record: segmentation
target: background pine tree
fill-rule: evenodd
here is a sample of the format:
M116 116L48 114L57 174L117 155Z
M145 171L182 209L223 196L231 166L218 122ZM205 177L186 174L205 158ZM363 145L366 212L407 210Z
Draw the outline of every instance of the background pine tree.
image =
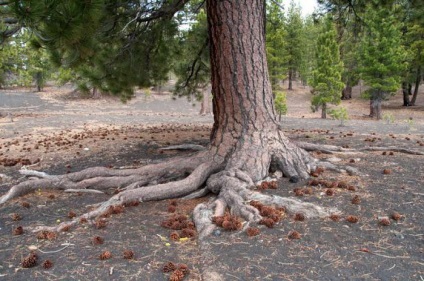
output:
M334 26L330 18L327 17L325 20L317 41L316 60L316 66L313 72L313 77L311 83L313 89L312 106L314 110L321 108L322 112L321 117L326 119L327 105L329 103L338 105L342 99L340 93L344 86L343 82L341 81L341 77L343 69L343 65L340 59L339 48L336 38L337 34Z
M369 4L364 18L365 24L365 31L359 52L361 77L369 88L364 94L370 99L370 116L381 119L382 115L381 108L381 103L391 95L394 94L399 87L401 82L401 76L407 67L406 60L406 53L402 47L401 40L402 36L399 23L395 17L396 12L394 7L380 7L377 9L373 6Z

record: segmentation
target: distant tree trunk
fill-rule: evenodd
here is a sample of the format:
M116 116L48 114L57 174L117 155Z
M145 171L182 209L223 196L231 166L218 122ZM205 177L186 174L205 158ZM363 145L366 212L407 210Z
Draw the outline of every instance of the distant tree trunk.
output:
M99 99L101 97L101 93L98 91L97 87L93 87L92 92L92 98L97 99Z
M409 96L411 93L411 88L412 88L411 84L404 81L403 83L402 81L402 85L403 101L403 106L410 106L410 103Z
M345 88L342 91L342 95L341 99L343 100L347 100L352 98L352 86L349 85L349 83L347 83Z
M212 114L211 105L210 95L211 93L211 85L209 85L204 89L203 94L203 98L201 104L201 108L199 114L202 115Z
M415 105L416 100L417 98L419 87L421 80L421 66L418 66L417 71L415 83L415 87L414 91L410 104L411 106Z
M321 118L324 119L326 119L327 108L327 104L325 102L324 105L323 103L321 107L322 109L321 114Z
M372 118L374 118L375 114L373 103L373 99L371 97L370 100L370 112L369 116Z
M289 82L288 86L288 90L293 90L292 84L293 74L293 70L291 69L289 69L289 76L288 78Z
M35 75L35 80L37 88L37 92L41 92L43 89L43 73L41 72L37 72Z
M382 103L383 93L380 91L377 92L372 94L372 97L370 101L370 117L375 117L378 119L376 120L381 120L382 116Z

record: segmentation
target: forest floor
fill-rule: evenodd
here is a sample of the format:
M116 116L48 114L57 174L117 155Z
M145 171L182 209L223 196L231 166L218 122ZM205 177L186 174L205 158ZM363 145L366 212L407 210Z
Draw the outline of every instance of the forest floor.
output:
M308 182L290 183L284 178L278 180L278 189L260 191L295 198L294 188L307 188L310 192L299 199L337 209L342 212L338 222L329 219L296 221L291 213L273 228L260 227L261 233L251 238L244 233L220 231L215 233L206 246L194 239L171 241L169 229L161 228L161 222L173 215L168 212L169 201L144 203L109 218L105 228L98 229L91 224L82 224L50 240L40 239L27 228L39 225L53 225L68 219L69 211L81 214L89 209L89 205L107 200L110 195L104 194L67 193L41 190L0 206L0 280L168 280L170 274L161 272L163 265L169 261L188 265L190 273L184 280L213 280L203 274L211 268L220 274L223 280L424 280L424 164L423 157L389 151L329 155L314 152L316 158L339 158L334 160L357 167L362 174L358 176L339 175L325 170L319 180L344 182L356 190L336 188L332 197L326 194L327 189L321 186L309 186ZM122 167L138 166L191 152L159 150L164 146L186 143L207 145L212 116L198 116L199 106L184 99L173 100L168 93L149 95L138 93L135 99L123 105L113 98L104 98L99 100L83 99L72 96L67 88L47 88L45 92L34 93L26 89L0 90L0 113L13 113L13 122L7 117L0 118L0 194L4 193L19 176L18 171L25 162L32 163L31 168L53 174L72 172L93 166ZM320 120L320 113L310 113L308 88L296 85L296 90L288 92L288 115L281 121L287 135L293 139L358 148L377 146L393 146L424 152L424 93L420 93L416 107L402 107L401 94L384 103L383 111L393 116L393 122L377 121L368 119L368 102L358 98L360 88L355 88L354 99L341 102L349 111L350 120L342 127L337 120ZM193 207L207 198L186 201L177 200L177 213L190 216ZM40 260L36 266L28 269L21 268L21 260L31 252L34 248ZM124 250L134 251L134 260L123 259ZM288 234L294 230L300 233L301 239L289 239ZM103 251L110 251L112 258L104 260L98 258ZM379 223L379 218L388 216L391 225L384 226ZM358 216L359 221L353 224L345 220L350 215ZM49 259L54 266L46 271L41 264ZM17 226L23 226L23 235L12 235ZM104 244L93 243L95 236L104 238ZM397 211L402 217L397 221L390 218ZM13 214L19 214L22 220L13 220ZM358 205L351 202L356 195L359 200ZM17 164L13 166L4 166L5 162Z

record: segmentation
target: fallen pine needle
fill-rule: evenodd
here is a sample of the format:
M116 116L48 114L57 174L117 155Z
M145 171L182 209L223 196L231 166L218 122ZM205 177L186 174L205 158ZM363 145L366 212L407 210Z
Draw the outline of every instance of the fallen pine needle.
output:
M65 243L61 245L66 245L62 248L54 251L43 251L39 249L37 250L40 251L42 253L47 254L56 253L61 251L67 248L72 245L75 245L70 243L69 243Z

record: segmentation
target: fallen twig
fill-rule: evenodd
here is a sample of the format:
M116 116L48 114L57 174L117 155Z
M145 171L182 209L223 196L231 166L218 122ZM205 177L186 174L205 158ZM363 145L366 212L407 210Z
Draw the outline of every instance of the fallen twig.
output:
M62 251L72 245L73 245L75 244L67 243L63 243L65 244L61 244L66 246L62 248L54 251L43 251L40 249L37 250L40 251L42 253L47 254L56 253Z

